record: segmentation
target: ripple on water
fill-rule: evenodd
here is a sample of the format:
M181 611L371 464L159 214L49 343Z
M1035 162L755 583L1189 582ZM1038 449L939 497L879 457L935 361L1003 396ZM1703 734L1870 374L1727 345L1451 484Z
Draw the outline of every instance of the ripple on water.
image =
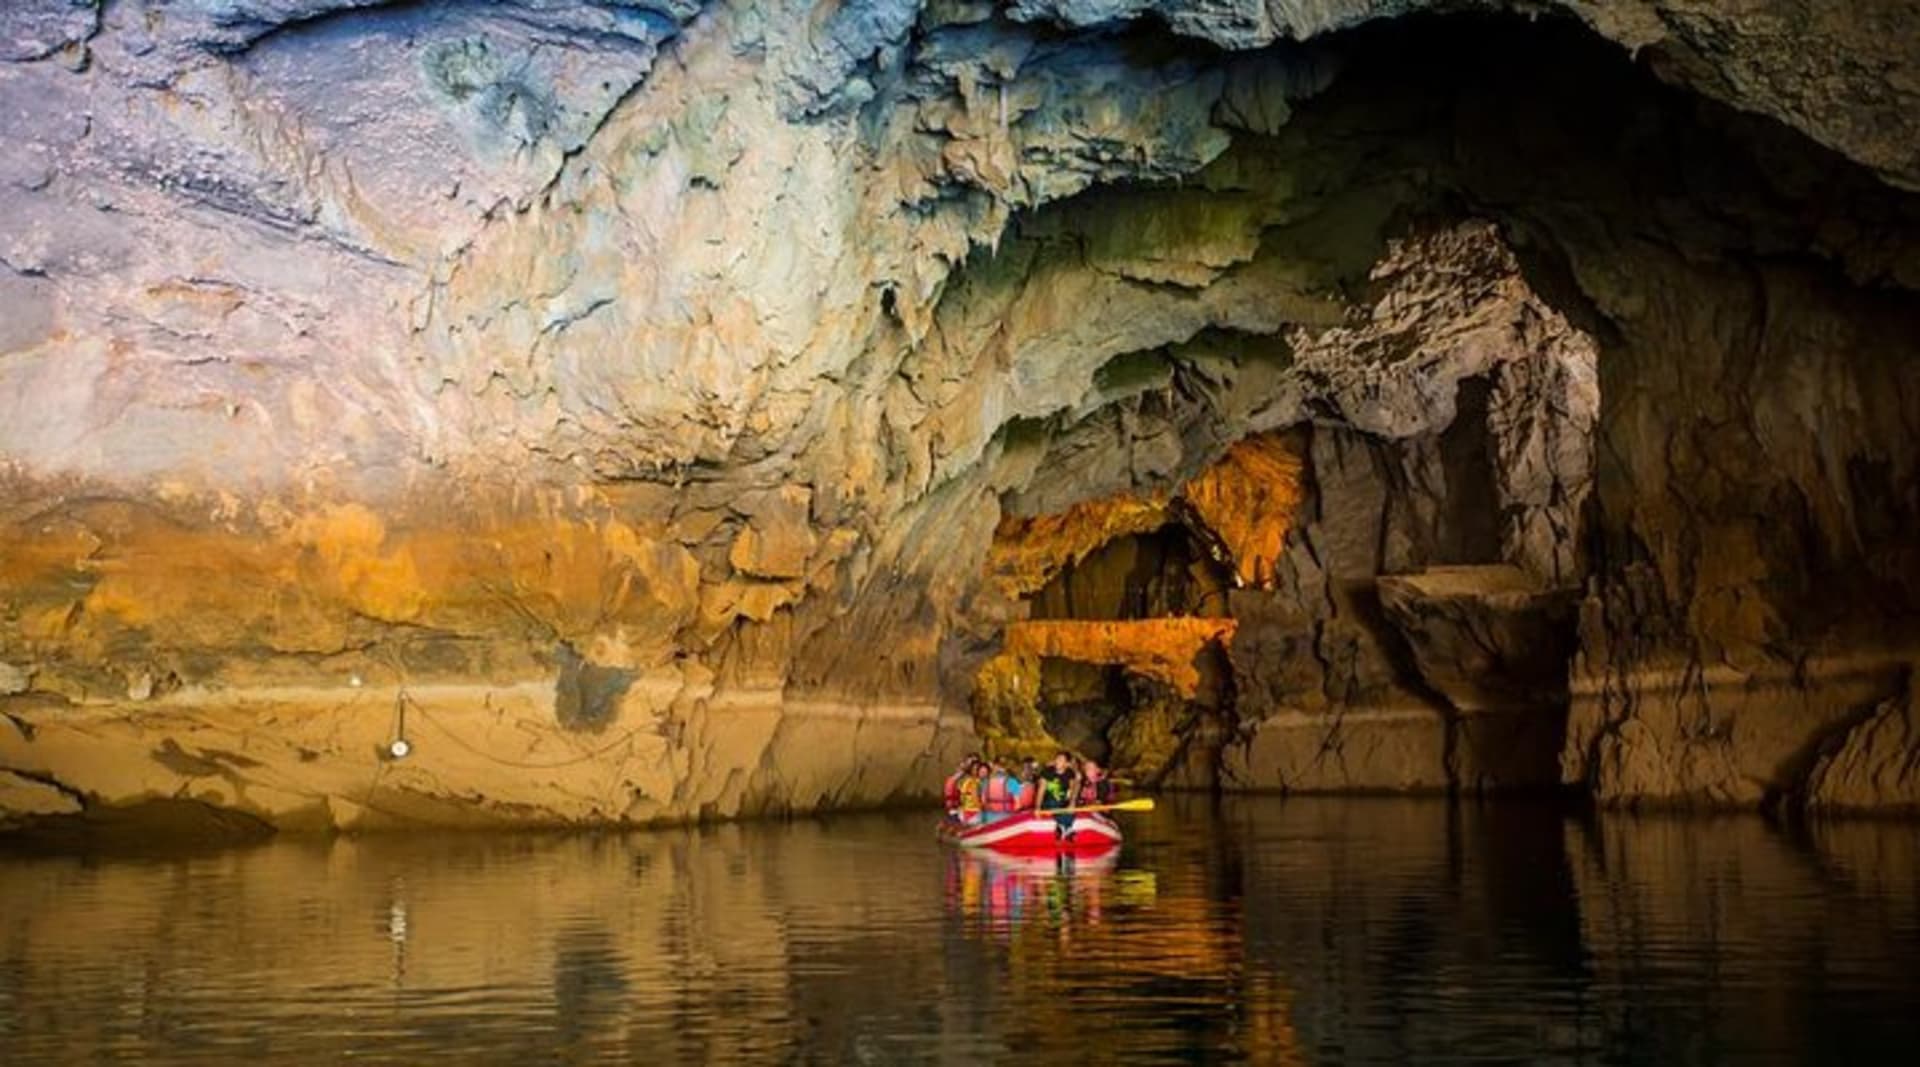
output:
M1125 851L1103 862L1007 864L943 849L921 816L871 816L627 835L377 838L278 843L219 855L0 857L0 1041L8 1065L114 1058L153 1063L711 1061L882 1062L1040 1057L1238 1059L1269 1063L1904 1061L1920 1036L1918 836L1902 823L1839 824L1787 833L1758 819L1568 819L1546 809L1377 800L1174 802L1133 822Z

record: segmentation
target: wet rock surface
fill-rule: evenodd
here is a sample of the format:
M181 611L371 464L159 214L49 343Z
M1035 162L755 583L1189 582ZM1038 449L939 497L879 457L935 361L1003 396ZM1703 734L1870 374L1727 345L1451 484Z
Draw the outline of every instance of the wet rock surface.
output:
M1907 693L1875 706L1865 718L1840 734L1820 757L1806 778L1807 802L1814 810L1885 810L1920 811L1920 760L1915 754L1920 745L1909 678Z
M1143 678L1056 687L1106 706L1099 732L1173 783L1288 789L1481 789L1558 780L1610 802L1911 806L1905 688L1920 635L1920 383L1920 224L1915 19L1902 4L1564 3L1572 18L1414 17L1423 4L654 4L258 2L95 5L33 0L0 13L0 711L0 810L28 812L189 797L284 825L366 825L365 780L392 770L394 821L642 821L878 803L924 791L979 732L1042 744L1059 709L975 701L983 667L1069 570L1119 540L1178 526L1204 550L1218 604L1156 604L1151 614L1230 618L1235 636L1190 695ZM446 692L447 738L390 767L378 761L401 693Z

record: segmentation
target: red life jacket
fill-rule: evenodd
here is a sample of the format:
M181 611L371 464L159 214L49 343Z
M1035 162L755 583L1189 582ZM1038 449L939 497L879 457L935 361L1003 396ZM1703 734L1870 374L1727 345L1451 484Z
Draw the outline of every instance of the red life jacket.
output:
M1013 798L1011 793L1009 776L1003 772L996 772L988 778L984 800L984 806L987 811L996 812L1008 812L1013 810Z
M945 807L950 810L956 809L959 805L959 782L961 775L957 772L948 777L944 783L943 794Z

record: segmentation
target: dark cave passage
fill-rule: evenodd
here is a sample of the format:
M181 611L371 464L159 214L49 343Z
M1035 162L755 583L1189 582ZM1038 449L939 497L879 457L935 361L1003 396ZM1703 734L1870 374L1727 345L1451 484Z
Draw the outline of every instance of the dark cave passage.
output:
M1183 524L1171 523L1146 533L1127 535L1107 542L1090 554L1064 568L1029 600L1029 619L1133 620L1172 616L1205 616L1224 611L1232 572L1208 556L1203 546Z
M1236 440L1311 425L1300 459L1305 483L1265 580L1222 591L1229 673L1217 767L1170 766L1167 779L1284 789L1489 789L1570 784L1600 795L1740 796L1809 787L1803 738L1867 716L1920 629L1920 556L1885 517L1918 513L1920 202L1792 131L1671 87L1570 21L1435 16L1368 27L1299 49L1225 59L1229 107L1239 83L1308 85L1281 124L1232 113L1242 127L1221 157L1180 185L1100 188L1018 220L1010 243L969 268L970 285L1028 287L1086 273L1123 280L1104 313L1163 326L1170 339L1109 358L1079 409L1049 422L1047 457L1009 505L1022 514L1048 514L1106 494L1180 493ZM1093 746L1135 715L1123 667L1045 666L1039 719L1055 739ZM1154 613L1074 592L1142 551L1130 533L1030 600L1030 619L1134 617ZM1858 683L1797 666L1845 646L1873 660ZM1682 700L1673 685L1706 662L1733 670ZM1689 750L1677 763L1639 728ZM1194 303L1207 307L1202 332L1184 328Z

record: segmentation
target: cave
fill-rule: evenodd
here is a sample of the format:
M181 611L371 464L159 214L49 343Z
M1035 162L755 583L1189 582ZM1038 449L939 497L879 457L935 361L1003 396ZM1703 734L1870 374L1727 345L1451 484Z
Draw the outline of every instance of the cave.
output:
M1202 616L1224 612L1232 573L1210 555L1202 541L1177 521L1146 532L1118 537L1062 569L1029 599L1029 619L1138 620L1170 616Z
M1182 521L1174 521L1148 531L1116 537L1062 568L1026 600L1027 617L1009 643L1018 643L1040 632L1052 639L1024 664L1023 690L1031 692L1045 740L1000 754L1045 759L1052 744L1100 761L1130 784L1157 785L1193 733L1232 714L1230 666L1217 642L1182 652L1197 672L1189 692L1142 664L1117 661L1098 645L1104 640L1153 645L1162 621L1219 618L1227 614L1234 573L1215 556L1218 550Z
M1920 165L1912 19L1627 5L1364 5L842 4L811 12L678 5L236 4L140 17L133 4L0 13L0 103L15 115L0 183L0 827L179 799L289 829L444 824L636 824L888 804L926 795L962 752L1032 755L1063 745L1113 760L1143 785L1222 792L1565 792L1602 805L1920 811L1912 675L1920 618ZM376 764L398 702L425 708L412 757Z
M1861 554L1856 513L1909 510L1913 474L1857 495L1840 454L1858 448L1892 463L1911 426L1913 199L1788 131L1664 83L1569 21L1452 17L1402 20L1333 37L1319 49L1235 60L1273 66L1246 78L1306 86L1279 129L1264 133L1257 115L1215 161L1177 182L1104 185L1014 222L1015 237L968 265L991 288L1010 259L1025 280L1083 269L1130 279L1148 304L1155 286L1220 295L1195 339L1112 355L1092 380L1097 399L1065 413L1010 509L1056 510L1093 490L1180 484L1247 432L1301 435L1306 493L1289 516L1278 582L1232 592L1233 738L1191 782L1283 791L1564 788L1631 803L1804 800L1838 784L1816 764L1855 774L1885 755L1839 755L1848 730L1906 714L1904 653L1880 651L1802 672L1831 648L1901 648L1914 623L1912 555L1889 540ZM1792 381L1796 373L1900 384L1831 426ZM1274 288L1232 292L1249 274L1284 293L1340 292L1348 306L1269 327ZM1180 307L1141 312L1114 295L1113 313L1180 317ZM1775 463L1823 473L1798 482Z

